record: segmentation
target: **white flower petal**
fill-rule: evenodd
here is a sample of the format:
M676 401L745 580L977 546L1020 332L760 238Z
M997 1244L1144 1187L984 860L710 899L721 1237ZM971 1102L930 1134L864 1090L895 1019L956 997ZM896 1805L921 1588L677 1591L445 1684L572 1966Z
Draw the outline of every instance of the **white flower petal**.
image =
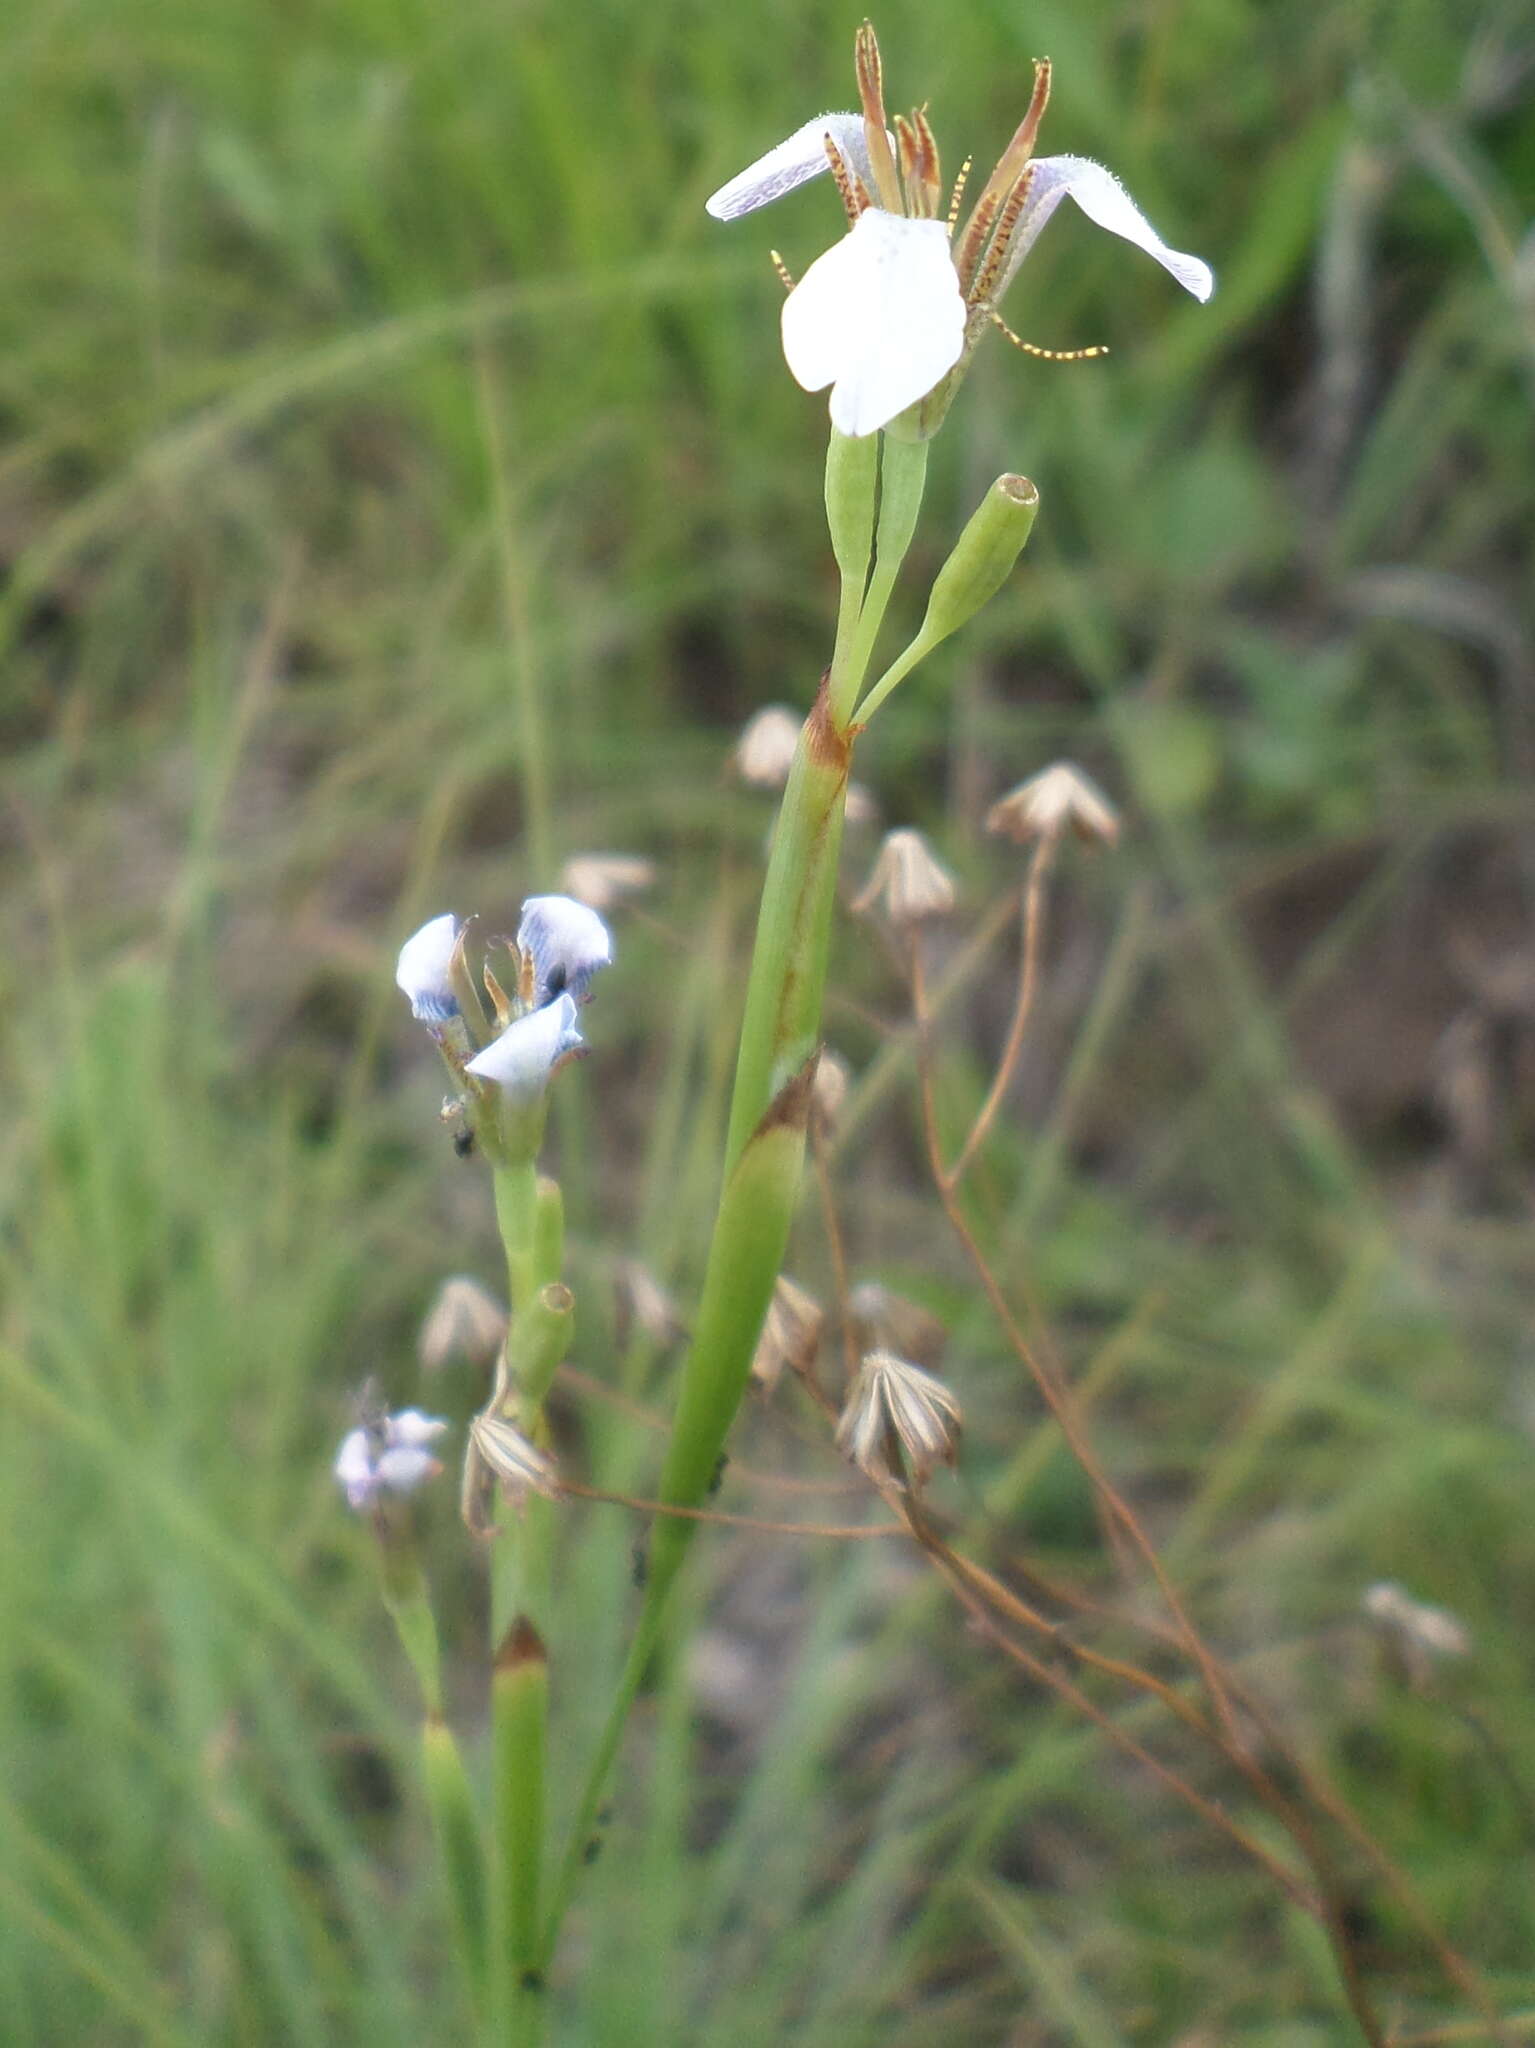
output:
M959 360L964 344L966 310L951 256L946 224L935 220L913 220L869 207L846 236L815 261L783 306L783 349L792 374L805 390L818 390L832 382L831 416L839 431L855 437L875 432L928 393Z
M426 1448L413 1446L386 1449L379 1457L376 1468L376 1485L398 1494L408 1493L442 1469L439 1462Z
M334 1475L346 1494L349 1505L355 1510L364 1507L370 1499L376 1483L369 1433L365 1428L355 1428L344 1438L334 1465Z
M494 1041L467 1064L467 1071L500 1086L511 1098L532 1099L545 1089L555 1063L584 1044L576 1027L577 1010L574 999L568 993L515 1021Z
M1084 213L1097 225L1145 250L1200 302L1208 301L1214 289L1213 271L1200 258L1168 248L1111 172L1089 159L1072 155L1035 159L1027 202L1010 250L1007 266L997 293L998 298L1062 198L1069 195Z
M545 895L525 900L517 937L518 946L533 956L536 991L535 1000L541 1006L567 990L578 997L583 995L592 976L613 959L612 942L607 926L594 910L566 895Z
M414 1408L401 1411L387 1419L385 1426L389 1447L413 1448L431 1444L450 1427L446 1420L429 1416Z
M823 140L830 135L844 159L868 184L871 174L861 114L830 113L812 119L712 194L705 203L708 214L719 220L732 220L773 201L829 169Z
M397 961L397 984L410 1000L413 1016L423 1021L442 1022L457 1014L458 1006L448 981L448 971L459 932L458 919L451 913L445 913L424 924L402 947Z

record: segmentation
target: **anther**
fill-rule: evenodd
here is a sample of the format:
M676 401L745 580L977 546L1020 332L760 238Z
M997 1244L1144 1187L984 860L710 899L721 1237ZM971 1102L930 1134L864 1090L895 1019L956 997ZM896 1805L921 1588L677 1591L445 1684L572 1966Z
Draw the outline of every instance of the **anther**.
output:
M854 224L871 202L862 182L850 168L831 135L822 138L831 173L850 223Z
M795 288L795 280L777 250L770 250L770 260L781 283L786 292L791 293Z
M1005 266L1016 227L1025 207L1033 179L1033 165L1027 165L1019 174L1001 207L984 261L977 271L969 297L972 304L982 303L988 299Z
M1089 360L1104 356L1110 352L1108 346L1098 345L1069 350L1058 350L1039 346L1023 340L1009 327L995 308L987 307L985 311L991 321L1018 350L1034 358L1059 362Z
M962 164L951 197L945 221L951 237L955 229L968 179L972 166L972 158L967 157Z

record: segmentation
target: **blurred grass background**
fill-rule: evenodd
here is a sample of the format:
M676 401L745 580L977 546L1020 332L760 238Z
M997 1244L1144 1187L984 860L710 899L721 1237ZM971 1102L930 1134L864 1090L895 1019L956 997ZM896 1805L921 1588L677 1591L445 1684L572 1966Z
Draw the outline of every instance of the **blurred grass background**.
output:
M726 232L704 219L703 195L817 107L847 104L854 14L804 0L747 8L383 0L17 0L0 64L0 689L3 1020L0 1977L10 2042L408 2043L464 2037L411 1763L411 1695L327 1467L364 1374L411 1399L415 1322L446 1271L497 1272L486 1190L436 1130L437 1075L391 984L399 939L446 904L503 919L571 853L604 846L654 855L663 880L588 1018L595 1049L559 1118L586 1370L664 1394L664 1373L612 1330L610 1263L634 1251L688 1299L703 1247L765 809L720 774L733 731L763 701L809 703L834 601L818 503L825 414L782 371L768 245L801 269L834 230L826 192ZM1099 1440L1213 1633L1333 1772L1509 2007L1535 2001L1531 1168L1535 1155L1535 661L1531 591L1535 30L1526 6L1414 0L1390 8L1224 0L926 7L893 0L879 17L892 105L927 100L949 166L1001 147L1044 52L1057 74L1044 147L1108 160L1170 240L1216 264L1210 308L1063 211L1006 309L1042 345L1110 344L1108 364L1056 368L985 350L937 447L917 568L929 570L997 470L1030 472L1045 509L1017 585L890 708L859 759L889 822L924 824L980 904L1009 874L977 824L998 789L1063 752L1099 773L1131 820L1117 859L1072 865L1057 919L1048 1004L980 1205L1009 1272L1029 1276L1094 1401ZM556 1997L560 2043L1327 2042L1352 2038L1316 1937L1092 1735L991 1667L916 1570L893 1556L715 1543L693 1593L704 1632L643 1711ZM918 1176L906 1080L880 1045L900 998L867 938L844 928L829 1034L866 1078L841 1155L857 1266L942 1310L973 1430L964 1486L1068 1577L1105 1571L1092 1509L943 1246ZM625 1517L574 1513L558 1741L582 1754L632 1597ZM1356 1613L1361 1587L1389 1576L1465 1618L1476 1654L1428 1697L1386 1683ZM1404 2012L1436 2010L1410 1931L1360 1872L1359 1923ZM453 1628L472 1647L479 1577L442 1499L432 1539ZM1008 1001L1004 975L966 1001L953 1087L976 1087ZM632 1456L600 1416L577 1454L600 1470ZM792 1464L794 1440L757 1421L746 1454ZM794 1270L823 1285L825 1257L808 1218ZM457 1681L471 1741L483 1707L466 1654Z

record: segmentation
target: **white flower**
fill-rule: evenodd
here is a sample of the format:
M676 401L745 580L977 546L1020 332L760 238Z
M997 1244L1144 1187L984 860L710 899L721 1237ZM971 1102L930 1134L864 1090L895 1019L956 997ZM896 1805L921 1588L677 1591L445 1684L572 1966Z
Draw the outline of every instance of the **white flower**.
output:
M923 398L958 362L966 344L967 308L951 255L947 224L939 220L910 219L870 206L861 213L848 234L812 264L782 307L782 347L791 373L807 392L831 386L830 415L839 432L856 438L876 431Z
M1215 284L1208 264L1165 244L1110 171L1088 159L1069 155L1034 159L1033 144L1049 96L1050 67L1039 64L1029 111L958 233L943 215L936 145L923 113L896 120L894 138L886 127L877 43L866 23L858 38L858 72L863 113L832 113L811 121L727 183L705 203L715 218L732 219L769 203L835 165L851 231L811 266L784 304L782 341L790 371L806 390L832 386L831 417L840 432L861 437L886 425L935 390L968 356L1029 249L1062 199L1069 196L1092 222L1147 252L1198 300L1208 300ZM881 133L892 146L879 151Z
M524 903L517 938L518 947L532 958L535 984L534 999L540 1007L568 991L573 997L582 998L593 975L613 960L612 941L606 925L594 910L566 895L547 895L528 898Z
M442 1469L429 1446L449 1428L448 1423L412 1408L351 1430L342 1442L334 1467L335 1477L345 1491L349 1505L358 1512L372 1507L380 1493L407 1494Z
M467 1063L466 1072L498 1085L505 1095L519 1101L530 1101L542 1093L558 1064L584 1045L576 1024L576 1004L570 993L563 993L543 1007L514 1020L494 1041Z
M410 1001L413 1017L426 1022L444 1022L456 1015L459 1007L449 981L449 971L459 934L459 920L451 913L444 913L425 924L406 941L398 956L396 982Z

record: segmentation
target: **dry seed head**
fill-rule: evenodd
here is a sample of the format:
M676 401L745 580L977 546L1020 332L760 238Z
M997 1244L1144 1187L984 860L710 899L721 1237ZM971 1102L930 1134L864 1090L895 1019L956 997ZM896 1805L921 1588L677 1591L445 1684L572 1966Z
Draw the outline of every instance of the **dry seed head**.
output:
M1092 780L1072 764L1059 761L1014 788L992 806L985 820L986 831L1010 838L1021 844L1033 839L1057 839L1069 828L1085 843L1114 846L1121 830L1118 815Z
M473 1277L459 1274L443 1281L421 1324L417 1341L418 1360L425 1371L436 1372L459 1358L474 1367L491 1364L507 1332L507 1312L498 1298Z
M845 823L851 827L877 824L880 816L878 802L865 784L850 780L846 790L844 806Z
M1378 1582L1367 1588L1360 1602L1367 1616L1389 1634L1394 1648L1400 1653L1410 1675L1420 1683L1429 1676L1433 1663L1465 1658L1472 1652L1472 1638L1463 1623L1448 1610L1416 1601L1396 1582Z
M787 780L799 739L801 721L790 709L780 705L770 705L756 712L743 728L731 757L731 767L748 786L768 789L781 789Z
M551 1499L558 1498L560 1491L556 1464L550 1455L540 1450L508 1420L485 1413L476 1416L470 1426L470 1449L499 1484L505 1497L514 1507L521 1508L532 1493Z
M560 888L564 893L598 913L608 913L622 898L649 888L655 880L655 865L642 856L594 853L573 856L565 863L560 876Z
M936 1370L943 1360L949 1334L940 1319L918 1304L895 1294L878 1282L866 1282L853 1289L849 1304L853 1327L860 1353L888 1350L929 1370Z
M751 1379L766 1394L772 1394L785 1368L799 1374L813 1367L826 1318L817 1301L782 1274L777 1280L751 1366Z
M851 1071L846 1061L833 1051L823 1047L817 1066L813 1085L812 1108L823 1135L828 1135L834 1130L850 1086Z
M856 913L864 913L881 901L891 922L899 927L951 912L956 898L955 883L934 857L922 833L902 828L886 835L864 890L851 906Z
M620 1325L622 1329L636 1328L657 1346L670 1345L685 1333L685 1325L671 1296L638 1260L622 1260L614 1270L614 1285Z
M850 1389L836 1433L836 1442L846 1457L878 1483L891 1482L917 1491L937 1463L955 1464L963 1418L958 1401L943 1382L934 1375L887 1350L875 1350L864 1357Z

